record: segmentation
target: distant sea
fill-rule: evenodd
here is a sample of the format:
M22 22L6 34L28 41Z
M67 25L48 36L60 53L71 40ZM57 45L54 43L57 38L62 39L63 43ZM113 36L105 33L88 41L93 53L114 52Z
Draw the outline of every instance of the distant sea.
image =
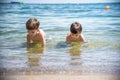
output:
M45 73L48 71L49 75L52 72L56 74L60 74L59 72L64 70L67 75L67 72L72 71L74 75L75 74L95 74L116 75L120 75L120 20L120 3L100 3L95 4L0 4L0 72L13 72L20 71L24 72L28 71L41 72ZM42 50L38 48L34 48L28 49L26 47L26 39L27 31L25 25L26 21L30 18L37 18L40 22L40 28L44 30L46 34L46 38L47 44L46 48L43 52ZM71 23L75 22L76 21L82 24L83 30L83 34L85 37L87 42L80 44L72 46L65 43L65 39L70 27ZM109 10L105 10L105 6L109 6L110 8Z

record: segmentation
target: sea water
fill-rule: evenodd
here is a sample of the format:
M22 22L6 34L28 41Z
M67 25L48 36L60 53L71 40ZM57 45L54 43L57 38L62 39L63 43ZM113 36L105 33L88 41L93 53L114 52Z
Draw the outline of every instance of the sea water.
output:
M24 72L28 71L39 72L47 74L55 73L56 74L60 74L62 70L62 72L67 74L70 72L74 74L93 74L120 75L120 41L120 3L100 3L102 4L96 3L98 4L0 4L0 71L4 73L5 72L20 72L20 71ZM30 18L37 18L40 22L40 28L44 30L46 34L46 37L47 45L45 49L35 48L37 47L28 49L26 47L26 37L27 33L26 26L25 27L26 21ZM69 32L70 27L71 23L75 22L76 21L82 24L83 30L83 34L86 40L86 42L81 44L74 45L70 45L66 43L65 44L66 36ZM110 6L110 10L104 10L105 6Z

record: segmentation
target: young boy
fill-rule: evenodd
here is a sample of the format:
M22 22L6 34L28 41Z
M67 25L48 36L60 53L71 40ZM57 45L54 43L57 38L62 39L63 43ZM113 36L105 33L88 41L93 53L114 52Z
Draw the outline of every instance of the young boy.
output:
M70 31L66 37L66 42L70 43L75 42L85 42L85 39L82 33L82 27L80 23L76 22L75 22L71 24Z
M40 24L38 20L34 18L30 18L26 23L26 29L28 30L27 39L27 47L31 46L30 45L31 40L33 43L39 43L43 46L42 47L46 46L45 35L44 31L41 29L39 29L39 26Z

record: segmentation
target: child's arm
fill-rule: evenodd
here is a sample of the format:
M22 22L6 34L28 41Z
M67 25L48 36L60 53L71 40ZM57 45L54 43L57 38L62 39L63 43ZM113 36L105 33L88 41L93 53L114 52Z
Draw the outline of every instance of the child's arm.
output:
M82 33L81 35L81 39L84 43L86 41Z
M41 30L41 34L42 46L45 47L46 45L46 43L45 34L43 30Z
M66 42L69 42L68 35L66 37Z
M44 36L42 36L42 44L44 48L46 45L46 41Z
M70 42L69 38L70 34L69 32L68 35L66 37L66 42Z
M31 36L27 35L27 47L31 46L30 45L30 37Z

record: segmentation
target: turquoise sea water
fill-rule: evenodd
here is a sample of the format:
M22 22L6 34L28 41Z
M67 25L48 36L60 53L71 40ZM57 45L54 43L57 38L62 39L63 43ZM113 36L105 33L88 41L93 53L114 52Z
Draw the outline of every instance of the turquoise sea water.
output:
M104 4L100 3L102 4L0 4L0 59L0 71L3 72L11 71L12 72L20 71L24 72L29 71L37 71L39 72L44 71L42 72L48 71L49 75L52 72L60 74L59 73L60 71L64 71L66 72L73 71L73 74L97 74L116 75L120 75L120 37L119 39L120 33L120 3L108 3ZM42 50L38 48L34 48L28 49L26 47L26 37L27 31L25 27L25 24L28 19L33 17L38 19L40 22L40 28L44 30L46 34L46 38L47 44L46 48L43 52ZM76 21L77 21L81 23L83 28L83 33L87 41L87 42L80 45L77 45L71 46L65 43L65 38L69 30L71 23L75 22ZM110 5L110 10L105 10L104 7L108 5L109 7Z

